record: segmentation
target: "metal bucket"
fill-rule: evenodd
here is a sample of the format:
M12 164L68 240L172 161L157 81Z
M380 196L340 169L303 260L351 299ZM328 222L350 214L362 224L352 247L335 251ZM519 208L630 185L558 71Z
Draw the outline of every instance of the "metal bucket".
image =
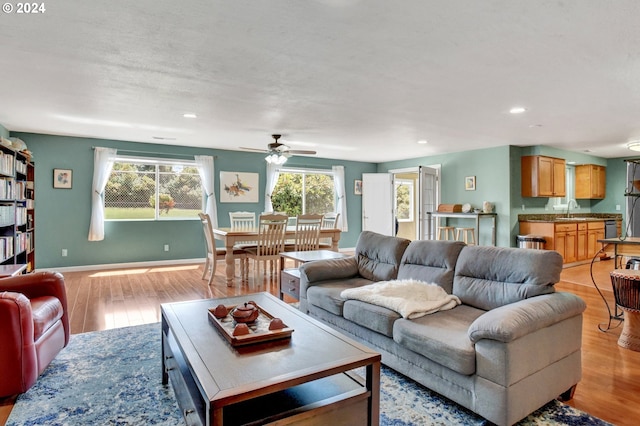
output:
M626 264L626 269L640 270L640 258L632 258L628 260Z
M546 241L544 237L536 235L517 235L517 244L519 248L539 249L543 249Z

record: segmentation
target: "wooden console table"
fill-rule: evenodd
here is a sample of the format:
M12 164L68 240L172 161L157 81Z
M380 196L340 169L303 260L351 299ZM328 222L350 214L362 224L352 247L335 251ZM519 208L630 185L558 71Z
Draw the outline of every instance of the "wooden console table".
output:
M620 264L621 258L625 256L630 257L640 257L640 237L627 237L623 239L618 237L599 239L598 242L603 244L603 251L606 251L609 246L613 245L614 249L614 266L621 269L624 266Z

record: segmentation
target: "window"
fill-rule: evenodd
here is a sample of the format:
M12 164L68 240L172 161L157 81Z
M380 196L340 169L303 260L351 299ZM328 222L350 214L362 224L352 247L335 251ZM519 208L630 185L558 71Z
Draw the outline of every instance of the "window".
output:
M274 189L271 199L274 211L279 211L286 212L288 216L296 216L300 214L323 214L335 211L336 201L333 172L329 171L286 169L282 168L280 171L277 183Z
M114 164L113 169L106 186L104 199L106 220L159 220L198 219L198 213L203 210L204 198L201 181L195 162L166 159L157 159L134 157L117 157Z
M394 179L395 203L396 218L400 222L413 222L414 218L414 181L407 179Z

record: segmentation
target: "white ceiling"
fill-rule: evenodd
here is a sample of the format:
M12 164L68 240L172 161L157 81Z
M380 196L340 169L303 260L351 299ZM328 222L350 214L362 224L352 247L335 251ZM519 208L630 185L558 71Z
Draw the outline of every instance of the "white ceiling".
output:
M282 133L292 149L315 149L320 157L378 162L505 145L543 145L610 158L633 155L625 146L627 141L640 138L640 0L558 0L401 0L262 0L161 0L44 0L46 11L40 14L0 13L0 121L8 130L226 149L243 147L265 148L271 133ZM514 106L526 106L526 113L514 116L507 111ZM183 118L185 112L197 113L198 119ZM426 145L415 144L420 139L429 140Z

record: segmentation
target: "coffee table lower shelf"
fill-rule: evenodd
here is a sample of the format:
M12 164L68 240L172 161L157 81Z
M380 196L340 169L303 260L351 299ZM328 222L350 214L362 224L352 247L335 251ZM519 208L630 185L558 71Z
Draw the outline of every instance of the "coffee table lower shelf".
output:
M351 373L341 373L335 375L319 379L276 392L226 406L222 408L223 425L267 425L277 422L278 425L321 425L344 426L367 425L368 402L370 395L361 377ZM192 373L169 330L163 330L163 384L170 380L187 425L207 425L206 418L210 419L212 425L220 424L215 421L209 402L200 391Z

